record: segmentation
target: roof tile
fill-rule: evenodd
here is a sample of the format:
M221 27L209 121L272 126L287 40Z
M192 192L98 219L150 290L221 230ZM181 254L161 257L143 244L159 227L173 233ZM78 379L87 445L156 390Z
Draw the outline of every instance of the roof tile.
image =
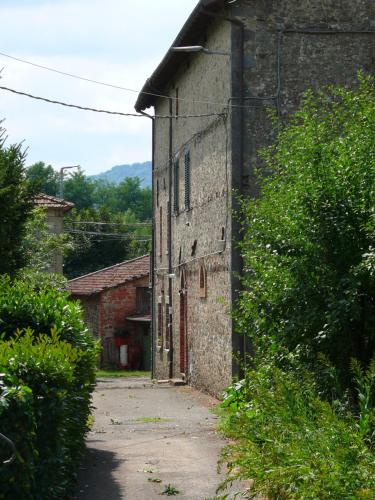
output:
M91 295L102 291L109 288L113 288L130 281L144 277L149 275L150 269L150 256L148 255L137 258L82 276L74 279L68 282L68 289L72 295Z

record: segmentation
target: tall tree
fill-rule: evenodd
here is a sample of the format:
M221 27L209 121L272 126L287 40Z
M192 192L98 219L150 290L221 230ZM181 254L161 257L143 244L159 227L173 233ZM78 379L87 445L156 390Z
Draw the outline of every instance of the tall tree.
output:
M34 186L37 191L53 196L57 196L59 189L59 174L55 171L51 165L47 165L43 162L38 162L27 168L26 173L26 177L28 181Z
M5 146L4 128L0 133L0 274L8 273L11 274L18 269L23 266L25 259L21 244L25 231L25 226L31 214L33 207L33 189L26 180L25 169L25 154L20 145Z
M93 196L94 190L94 183L89 179L85 176L82 170L73 173L64 183L64 198L74 203L77 210L92 208L94 204L94 200Z

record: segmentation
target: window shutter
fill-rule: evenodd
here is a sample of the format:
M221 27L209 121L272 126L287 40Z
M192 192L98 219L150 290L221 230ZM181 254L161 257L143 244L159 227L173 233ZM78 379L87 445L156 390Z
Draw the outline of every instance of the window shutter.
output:
M190 159L190 152L186 150L184 159L185 175L185 209L190 209L191 201L191 180Z
M179 210L179 162L177 159L174 164L174 204L173 206L175 215L176 214L178 214Z

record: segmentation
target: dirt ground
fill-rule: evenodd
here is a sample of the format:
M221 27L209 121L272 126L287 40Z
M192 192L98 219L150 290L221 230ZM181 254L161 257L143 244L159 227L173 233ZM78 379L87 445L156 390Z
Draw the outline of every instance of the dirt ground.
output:
M75 499L80 500L147 500L165 498L161 494L166 490L178 499L211 499L216 497L216 490L223 477L217 473L217 462L219 454L225 442L216 432L217 418L209 409L217 404L216 400L188 387L173 387L168 384L152 384L149 379L99 379L94 396L95 420L87 442L88 450L86 459L79 473L79 481ZM234 498L236 487L227 498Z

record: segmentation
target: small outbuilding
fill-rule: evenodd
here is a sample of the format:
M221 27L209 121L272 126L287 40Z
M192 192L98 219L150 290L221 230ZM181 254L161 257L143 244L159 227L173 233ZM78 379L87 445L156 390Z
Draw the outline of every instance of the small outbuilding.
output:
M149 370L151 363L151 292L149 287L150 265L150 256L146 255L70 280L68 286L72 298L80 301L83 307L86 322L93 335L102 343L101 366L117 366L124 369L141 370Z
M47 224L50 232L54 234L62 234L64 231L64 215L74 208L74 204L63 199L48 195L43 193L39 193L34 198L34 205L39 208L41 208L46 212ZM48 263L48 271L52 273L63 273L63 256L62 252L56 251L53 256L52 261Z

